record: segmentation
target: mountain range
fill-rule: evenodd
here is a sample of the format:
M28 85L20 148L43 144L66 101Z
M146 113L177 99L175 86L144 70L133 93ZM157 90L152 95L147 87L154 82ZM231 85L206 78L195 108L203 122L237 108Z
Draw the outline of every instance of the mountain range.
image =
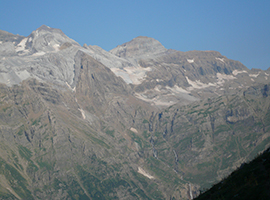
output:
M0 30L0 195L2 199L194 199L202 188L207 188L229 174L243 163L250 160L270 146L270 107L269 94L270 70L248 69L238 61L231 60L215 51L195 51L183 52L165 48L160 42L152 38L140 36L113 49L108 52L97 46L80 45L68 37L60 30L43 25L26 37L13 34Z

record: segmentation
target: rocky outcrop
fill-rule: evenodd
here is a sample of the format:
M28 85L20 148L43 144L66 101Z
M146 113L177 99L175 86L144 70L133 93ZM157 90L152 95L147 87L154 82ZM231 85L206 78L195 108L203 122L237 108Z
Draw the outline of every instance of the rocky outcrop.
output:
M113 54L119 57L126 58L134 58L136 59L163 53L166 51L166 48L158 41L152 38L147 37L143 36L140 36L135 38L129 42L123 44L118 46L110 51Z
M96 46L81 46L58 30L43 25L26 37L17 36L4 32L0 32L0 146L0 198L21 199L63 199L67 198L92 199L126 198L131 199L181 199L194 198L201 187L206 187L225 176L242 162L251 158L259 151L264 149L269 143L269 71L249 70L239 62L231 60L215 51L201 51L181 52L174 50L168 50L155 39L144 37L138 37L108 52Z

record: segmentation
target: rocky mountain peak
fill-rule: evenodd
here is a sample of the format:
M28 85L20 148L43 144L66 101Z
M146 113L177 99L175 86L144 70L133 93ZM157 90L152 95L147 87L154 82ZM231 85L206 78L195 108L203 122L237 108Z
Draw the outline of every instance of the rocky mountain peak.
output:
M59 29L52 28L48 26L44 25L43 25L31 33L28 37L22 39L18 45L19 49L19 51L22 51L22 53L27 55L29 54L38 53L38 55L42 55L46 53L47 52L54 52L60 50L62 45L65 44L65 46L71 46L72 44L75 45L79 46L79 44L73 40L69 38Z
M64 34L62 31L62 30L54 28L52 28L46 25L43 25L41 26L35 30L38 31L42 32L40 31L44 32L57 33L65 35Z
M139 36L128 42L118 46L110 51L110 52L119 57L138 57L156 54L163 52L167 50L161 43L153 38L148 37L144 36Z

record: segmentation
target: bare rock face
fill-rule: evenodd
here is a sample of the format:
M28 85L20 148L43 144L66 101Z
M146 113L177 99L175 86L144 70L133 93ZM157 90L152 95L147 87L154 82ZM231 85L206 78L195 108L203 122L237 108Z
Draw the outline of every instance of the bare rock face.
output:
M168 50L155 39L146 37L138 37L108 52L97 46L82 46L68 37L60 30L43 25L26 37L11 34L0 30L0 198L7 199L129 199L187 199L196 197L201 187L207 187L216 181L221 179L243 162L269 146L270 130L269 70L248 69L238 61L231 60L215 51L198 51L182 52L174 50Z
M129 42L123 44L118 46L110 51L113 54L119 57L128 58L137 58L144 57L161 53L165 52L167 49L158 41L152 38L147 37L143 36L138 36L140 37L135 38Z
M251 71L238 61L231 60L222 55L218 52L214 51L195 51L183 52L165 49L159 42L151 38L143 37L138 37L131 41L117 47L109 52L130 62L132 65L122 68L125 70L112 70L125 80L129 80L125 77L129 76L137 97L158 107L164 107L172 105L181 102L183 106L199 99L232 93L236 90L242 88L246 88L253 84L258 82L262 83L268 80L268 73Z

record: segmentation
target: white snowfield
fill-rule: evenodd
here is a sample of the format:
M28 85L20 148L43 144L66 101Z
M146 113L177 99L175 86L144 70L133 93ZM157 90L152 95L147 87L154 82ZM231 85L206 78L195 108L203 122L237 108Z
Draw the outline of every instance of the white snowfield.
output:
M232 73L235 77L237 74L244 73L248 73L248 72L244 70L240 71L238 70L234 70Z
M192 86L187 88L189 89L187 90L199 89L206 88L212 86L216 86L216 84L211 83L205 84L200 81L201 80L197 80L193 81L191 80L186 76L184 77L188 80L186 81Z
M81 112L83 119L86 119L84 110L80 108L77 109Z
M53 47L55 50L55 51L59 51L59 49L60 45L58 44L54 44Z
M130 130L135 133L139 133L138 132L135 128L131 127Z
M220 74L222 73L217 73L217 75L218 79L229 80L235 79L237 78L232 75Z
M218 60L224 63L225 63L224 59L225 61L225 58L216 58L216 60Z
M111 68L111 71L115 73L116 75L122 77L125 82L130 83L137 85L141 83L145 79L146 75L146 72L153 70L150 67L144 68L139 65L136 67L134 66L130 67L126 67L122 69L120 68Z
M257 74L249 74L250 78L251 77L257 78L259 76L260 72Z
M144 171L141 167L138 167L138 173L139 173L146 177L150 179L154 179L154 176L152 176Z
M172 87L166 86L166 89L172 91L174 93L183 93L190 94L190 92L189 92L181 87L180 87L176 85L173 86L175 87L170 88Z
M41 56L47 54L45 52L41 51L39 52L37 52L32 55L33 56Z
M143 100L143 101L151 103L151 105L162 106L169 106L175 103L177 102L171 101L163 100L158 97L153 98L153 99L148 98L143 94L137 93L133 94L139 99Z
M190 196L191 200L193 199L192 189L191 188L191 184L189 182L189 188Z
M69 88L70 89L74 92L75 90L76 92L76 88L75 86L72 90L72 88L66 81L66 84Z
M187 59L187 62L192 63L194 63L194 59Z
M211 82L207 79L194 78L194 76L189 75L189 70L181 69L186 80L189 85L185 86L178 83L171 87L166 84L161 73L155 73L155 71L166 67L167 63L160 64L159 54L166 51L165 47L160 48L160 44L156 42L157 48L153 54L149 54L153 60L157 59L157 65L145 65L149 67L142 67L139 63L139 59L147 59L148 52L141 51L137 56L135 51L135 57L120 57L113 53L114 49L109 52L97 46L90 46L84 45L83 47L73 40L69 38L59 31L45 27L32 32L30 36L21 40L18 45L11 42L5 42L0 44L0 53L5 52L0 59L0 82L11 86L31 77L39 78L39 80L55 83L68 87L72 91L76 91L76 75L78 75L80 66L76 64L74 59L79 52L83 52L110 69L116 76L120 77L128 84L140 85L145 80L151 82L151 89L145 89L143 92L135 93L136 97L157 107L169 106L178 102L184 103L199 100L194 93L200 93L204 89L208 90L209 87L217 87L209 89L224 90L223 86L227 81L240 78L239 74L246 73L250 76L250 81L253 81L265 74L264 79L268 79L269 74L263 71L259 77L258 71L252 72L257 74L253 74L248 70L235 70L229 75L219 73L207 78L211 78ZM183 58L184 64L200 65L199 57L195 57L191 56ZM83 118L89 120L89 113L79 108ZM226 57L216 58L217 62L221 62L225 63L228 59ZM179 68L178 64L169 63L170 68ZM136 129L131 128L130 130L136 133ZM121 49L116 50L121 53ZM19 56L14 56L16 54Z
M25 50L25 45L28 39L29 38L25 38L17 45L16 49L16 52L23 51Z

